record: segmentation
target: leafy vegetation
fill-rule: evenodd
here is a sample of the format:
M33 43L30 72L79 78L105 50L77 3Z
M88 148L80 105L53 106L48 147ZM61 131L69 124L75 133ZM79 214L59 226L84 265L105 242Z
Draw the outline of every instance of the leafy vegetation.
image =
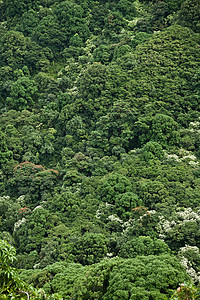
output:
M0 255L0 298L5 299L68 299L174 299L200 299L200 207L199 203L200 193L200 85L200 5L199 0L113 0L19 1L1 0L0 5Z

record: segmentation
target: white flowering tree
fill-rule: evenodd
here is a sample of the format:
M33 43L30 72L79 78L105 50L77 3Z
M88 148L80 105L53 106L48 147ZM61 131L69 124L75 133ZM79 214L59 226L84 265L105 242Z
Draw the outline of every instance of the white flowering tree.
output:
M157 225L157 229L159 233L159 237L165 240L172 250L178 251L181 247L184 247L186 243L191 246L199 246L200 229L200 209L195 211L190 208L177 208L168 220L164 216L160 216L160 220Z
M192 278L193 282L198 284L200 281L200 252L199 247L186 245L185 247L180 248L179 252L178 253L178 257L182 265L186 270L186 271L190 276Z

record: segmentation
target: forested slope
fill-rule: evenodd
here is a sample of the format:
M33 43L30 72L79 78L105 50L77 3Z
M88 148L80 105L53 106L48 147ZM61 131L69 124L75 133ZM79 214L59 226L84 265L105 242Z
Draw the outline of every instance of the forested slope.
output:
M1 299L27 299L27 293L34 299L101 299L105 300L132 299L200 299L200 265L200 122L200 0L111 0L107 1L79 0L64 1L48 0L1 0L0 5L0 258Z

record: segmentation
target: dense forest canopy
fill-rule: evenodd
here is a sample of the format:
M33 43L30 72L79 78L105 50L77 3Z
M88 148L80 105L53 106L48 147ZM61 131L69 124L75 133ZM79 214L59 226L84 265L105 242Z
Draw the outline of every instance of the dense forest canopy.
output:
M49 0L0 0L0 283L0 299L52 299L135 300L200 299L200 115L200 0L69 0L65 1Z

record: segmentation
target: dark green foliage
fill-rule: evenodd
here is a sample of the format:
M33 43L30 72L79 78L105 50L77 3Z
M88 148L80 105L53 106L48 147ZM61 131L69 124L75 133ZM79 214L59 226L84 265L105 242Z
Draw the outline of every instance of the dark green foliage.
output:
M114 297L114 299L138 299L144 296L159 299L168 299L169 295L171 294L170 289L175 288L178 280L183 280L187 278L183 270L175 259L166 254L162 256L150 256L144 257L141 256L135 259L124 260L118 259L107 260L93 267L87 277L79 281L77 287L76 285L75 299L86 299L90 296L93 299L109 299ZM166 285L165 277L168 277L169 285ZM82 289L78 290L78 286L82 286ZM156 274L153 270L157 270ZM103 275L99 277L101 273Z
M53 183L56 179L58 175L58 171L51 169L46 170L43 166L39 165L35 165L27 161L17 165L14 169L14 177L10 178L9 183L11 191L13 190L18 191L19 196L24 194L28 196L26 199L27 203L32 207L34 205L38 205L41 200L42 194L45 196L45 191L50 191L50 187L53 187Z
M3 19L10 20L8 19L18 16L16 17L20 17L25 11L27 11L32 8L36 8L39 3L39 1L34 1L34 3L30 0L20 1L22 0L17 1L17 0L12 1L8 0L2 2L1 5L1 17L2 21Z
M96 130L91 132L91 136L89 138L91 146L97 148L97 147L103 150L105 154L113 154L120 157L120 154L125 152L126 150L131 148L132 146L134 136L133 129L134 123L136 119L136 111L130 107L130 104L120 101L122 102L116 102L106 115L100 118L96 125Z
M60 25L59 24L54 17L50 15L51 16L44 17L39 23L34 32L33 39L39 44L44 47L49 47L54 53L56 52L60 52L62 48L63 50L65 39L65 38L64 34L62 34Z
M1 297L5 297L5 295L7 295L13 292L18 290L18 289L23 287L23 284L21 284L19 278L18 271L10 266L16 258L15 256L16 254L14 247L10 246L6 241L2 240L0 240L0 274L1 288L0 293Z
M5 103L6 101L6 107L10 109L23 110L29 109L29 108L33 107L36 101L37 86L36 86L35 82L27 77L22 77L17 80L11 85L10 97L7 97Z
M46 295L26 286L30 299L103 299L165 299L186 298L187 294L198 299L198 289L189 282L199 285L199 245L200 151L200 74L199 1L181 0L104 0L30 1L2 0L0 4L0 224L0 238L7 240L16 247L17 259L12 266L27 270L23 272L25 280L38 288L45 288ZM9 292L10 285L7 280L3 299L26 299L27 295L17 290ZM175 254L185 270L180 265L171 253Z
M126 21L123 17L121 13L117 11L116 12L112 12L107 15L105 22L105 33L110 39L112 33L116 33L119 34L122 29L122 28L126 27L127 22Z
M48 66L49 62L52 58L52 54L49 48L42 48L31 40L29 37L25 37L22 32L12 30L5 33L5 34L0 37L0 43L1 47L0 52L0 56L1 60L0 65L1 67L10 66L10 72L12 72L12 69L21 68L27 65L31 73L36 70L45 70L45 65Z
M72 297L74 299L109 299L113 297L116 299L138 299L144 296L159 299L169 299L169 296L172 294L171 289L175 289L178 283L188 279L188 275L186 275L183 269L175 258L169 255L154 256L138 256L138 258L125 260L120 258L106 259L101 262L90 267L82 266L78 264L56 264L49 266L42 270L23 272L23 278L35 283L38 287L44 286L46 291L50 291L50 289L54 292L59 291L64 297L64 299L69 299ZM166 284L166 277L168 282Z
M104 294L104 299L110 299L110 297L115 297L115 299L140 299L145 299L145 297L157 299L167 299L170 295L170 288L176 288L177 282L181 282L187 278L179 264L174 258L168 255L164 255L159 257L150 256L144 257L139 257L134 260L130 260L122 261L118 268L114 268L110 276L109 286L105 295ZM166 284L166 276L168 279L168 284ZM120 268L121 272L119 274L118 269Z
M31 297L31 299L40 300L44 299L44 296L47 299L63 299L59 294L53 295L49 297L42 289L38 290L38 291L31 286L24 282L20 277L18 269L12 267L13 262L16 260L16 252L14 247L10 245L4 240L0 240L0 274L1 286L0 295L1 299L19 299L23 300L27 298Z
M142 108L149 112L153 109L152 104L149 106L149 102L157 104L160 112L161 113L167 109L172 112L173 110L172 116L178 117L179 112L187 113L191 109L196 109L198 106L198 95L191 96L193 89L191 85L192 79L200 62L198 47L198 36L191 33L189 29L178 26L171 26L166 31L155 34L151 39L137 48L136 55L138 67L134 72L134 76L138 79L133 81L133 88L140 104L140 109ZM185 52L185 46L187 49L187 56ZM191 59L193 62L193 66L191 66ZM155 107L153 111L155 114Z
M96 33L100 33L104 27L105 23L105 20L109 12L108 8L104 5L99 5L97 4L99 3L95 2L92 7L91 13L91 17L89 27L91 31Z
M104 64L108 64L111 61L112 57L112 48L106 45L101 45L95 49L93 53L93 57L95 62L100 62Z
M27 217L27 221L25 221L19 226L15 232L15 236L17 244L17 248L22 252L28 252L36 250L39 254L40 253L42 242L43 239L48 236L47 232L51 229L58 224L58 217L56 216L51 216L48 211L40 206L39 206Z
M11 150L10 152L7 147L6 142L5 134L1 131L0 132L0 165L1 167L8 162L9 159L11 159L13 154Z
M83 113L84 115L93 119L94 114L98 116L98 112L102 113L102 109L104 113L109 105L111 100L108 100L104 95L109 75L109 69L105 66L100 63L94 63L88 67L79 79L77 83L78 84L78 88L80 92L80 98L76 100L77 104L78 111Z
M22 32L25 36L30 36L33 32L34 31L36 26L38 25L39 19L38 15L36 11L31 9L32 10L30 10L26 12L22 15L20 24L17 26L17 30Z
M138 256L139 255L146 255L144 256L151 255L156 255L168 253L170 252L170 250L166 243L161 240L157 239L153 239L148 236L149 237L144 237L140 236L142 237L134 238L131 240L126 241L126 240L121 244L119 246L119 256L125 258L133 258Z
M78 240L74 246L72 253L74 255L74 259L75 261L80 263L83 265L93 264L100 261L107 253L108 249L107 247L108 241L104 235L103 234L91 233L85 233L82 237L78 239Z
M18 66L18 69L23 64L24 58L27 53L27 40L21 32L13 31L9 31L2 37L0 42L1 44L1 49L0 53L1 61L1 66L5 64L8 64L9 66L14 67Z
M165 237L164 236L165 241L170 247L172 249L176 251L185 245L195 246L199 247L199 241L198 243L200 231L199 230L199 211L194 211L190 208L186 208L180 209L181 208L177 209L173 214L173 220L175 220L175 224L170 217L167 222L164 218L163 221L165 222L160 222L161 230ZM170 224L169 225L168 230L166 230L166 223ZM191 256L191 261L192 259L192 254Z
M137 14L137 13L134 3L131 2L133 1L125 0L121 0L117 2L116 9L120 11L125 18L129 20L133 19Z
M18 220L19 216L19 210L21 207L20 203L18 201L14 202L9 196L2 196L4 197L0 197L0 206L1 224L1 230L3 231L7 231L11 233L13 232L14 225L17 220Z
M107 204L105 205L112 205L113 209L112 213L117 214L118 217L124 220L126 220L130 217L131 209L136 207L137 206L143 202L139 199L139 198L133 191L133 187L131 183L125 176L118 174L111 174L110 176L106 176L103 181L100 187L98 192L101 200Z
M149 161L151 159L162 159L164 157L164 153L162 147L159 143L152 141L148 142L142 147L143 156L146 161Z
M181 4L184 3L185 0L165 0L165 2L166 2L169 9L169 12L172 13L172 12L180 10Z
M199 23L200 17L200 4L198 0L188 0L184 1L179 12L178 17L178 23L182 25L190 28L195 32L200 32L200 21Z
M132 186L130 182L125 176L118 174L113 174L106 178L106 180L100 188L100 197L102 201L107 202L111 204L114 204L115 202L115 197L124 193L133 191L132 190Z
M157 142L158 143L164 147L168 147L171 145L177 145L179 141L179 139L178 124L170 117L166 115L162 114L156 114L155 116L151 117L144 118L144 119L139 121L135 124L136 128L136 132L139 132L139 137L138 137L142 144L149 141Z

